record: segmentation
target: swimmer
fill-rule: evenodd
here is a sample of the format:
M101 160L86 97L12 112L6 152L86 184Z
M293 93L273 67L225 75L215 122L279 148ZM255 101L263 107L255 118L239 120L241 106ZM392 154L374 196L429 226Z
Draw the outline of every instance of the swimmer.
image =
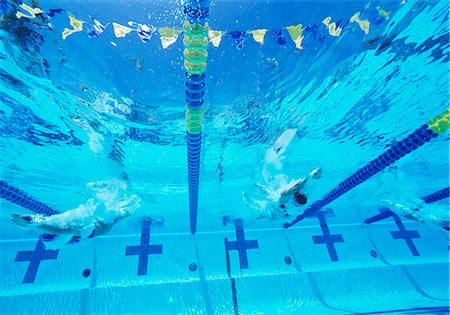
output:
M258 212L257 219L264 218L271 220L281 217L289 216L293 214L288 212L288 209L293 209L290 205L297 207L307 204L307 197L303 191L304 191L308 178L317 179L321 177L322 172L321 168L317 168L311 171L307 177L289 181L287 176L283 172L283 166L284 154L297 133L297 128L290 128L285 130L267 150L265 153L264 163L262 171L263 182L253 185L251 196L243 192L243 199L249 206Z
M438 203L428 204L422 199L416 196L420 195L421 186L414 182L406 173L396 166L391 166L383 171L380 175L379 180L379 185L380 189L376 191L375 196L381 204L397 214L406 218L414 220L440 229L449 230L449 210L448 205Z
M401 203L390 200L383 199L381 200L382 204L386 206L391 210L397 214L406 218L414 220L428 225L439 229L443 229L449 232L450 224L448 206L437 204L428 204L423 200L419 198L415 198L408 201L404 201Z
M258 196L252 197L244 193L243 198L250 207L255 209L258 213L257 219L264 219L273 220L282 217L288 217L294 214L296 208L307 204L308 200L304 191L308 178L317 179L321 177L322 172L321 168L317 168L312 170L307 177L291 181L287 184L280 184L280 187L276 191L256 183ZM284 183L286 175L282 175L280 176L275 176L275 182Z
M13 222L23 227L30 227L42 233L47 233L57 235L68 234L73 236L71 237L79 240L83 239L82 233L83 227L78 227L68 222L66 226L61 226L55 223L54 218L62 214L57 214L50 217L36 215L22 214L13 214L12 217ZM93 223L94 228L86 239L106 234L110 231L114 224L131 214L132 213L127 213L122 216L115 217L112 222L103 222L103 218L96 218Z
M39 233L48 233L41 237L47 248L58 248L66 244L71 244L108 233L116 223L131 215L140 205L140 198L135 195L128 196L124 192L127 186L125 182L114 179L115 180L93 183L89 183L87 186L96 192L95 198L91 198L87 202L74 209L50 216L45 216L38 214L31 215L27 214L13 214L11 218L13 222L24 228L34 230Z
M291 182L288 187L282 190L280 194L279 203L281 208L285 208L285 204L291 199L295 199L295 206L301 206L307 204L307 197L302 191L304 188L308 179L308 178L317 179L321 178L322 172L322 168L316 168L309 173L308 177L299 179Z

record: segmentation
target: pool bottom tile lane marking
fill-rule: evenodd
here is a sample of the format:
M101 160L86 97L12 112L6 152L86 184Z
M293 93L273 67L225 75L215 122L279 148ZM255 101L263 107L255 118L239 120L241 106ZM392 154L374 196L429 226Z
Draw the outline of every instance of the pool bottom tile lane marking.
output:
M392 235L393 239L404 239L410 250L413 256L421 256L412 240L414 238L422 238L417 230L406 230L406 229L399 216L389 209L387 208L379 208L380 214L370 217L364 221L367 225L387 218L392 216L396 224L399 229L398 231L390 231L391 235Z
M228 241L228 238L224 238L226 261L227 274L231 282L232 297L234 312L236 315L239 314L237 299L237 293L235 279L231 274L230 257L229 250L238 250L239 256L240 269L248 269L248 258L246 253L247 249L258 249L258 241L254 240L246 241L245 238L242 220L238 219L234 222L235 223L236 237L236 241Z
M331 261L337 261L339 260L334 244L340 242L344 242L342 234L330 234L329 228L328 228L325 216L325 212L320 211L316 213L319 221L323 235L315 236L311 236L315 244L326 244L327 248Z
M423 296L431 299L440 300L439 298L435 298L427 294L418 284L405 265L400 265L400 266L410 282L417 292ZM392 216L393 212L390 210L383 209L380 214L371 217L365 220L365 223L368 224L379 221ZM384 264L392 266L393 264L389 263L384 257L381 251L377 247L374 241L371 236L366 229L366 233L372 245L376 251L378 255L377 257L381 260Z
M237 300L237 293L236 288L235 279L236 278L232 277L231 272L230 260L229 251L227 250L225 254L226 254L226 264L227 274L231 282L232 298L234 313L237 315L239 314L239 312ZM225 243L229 242L228 241L227 237L226 239L225 237Z
M44 244L41 239L39 239L33 251L20 251L18 252L14 261L17 262L31 261L28 267L24 277L22 283L33 283L39 267L41 260L56 260L59 252L59 250L46 250Z
M393 239L404 239L410 250L413 256L421 256L412 240L414 238L419 238L421 237L418 231L416 230L406 230L406 229L400 218L395 212L392 216L394 219L396 224L399 229L399 231L390 231L391 235L392 235Z
M294 263L295 268L299 274L306 274L309 282L311 286L312 291L314 295L321 304L325 307L332 310L341 311L348 313L350 312L349 310L345 310L333 307L326 302L321 292L313 275L313 273L309 272L304 272L301 267L297 260L295 252L293 250L292 245L291 245L287 234L287 230L285 230L285 239L288 245L289 251Z
M162 254L163 247L161 244L155 245L150 245L150 229L151 221L149 218L145 218L142 224L142 228L141 241L139 246L126 246L126 256L135 255L139 255L138 271L137 275L147 275L148 265L148 255L153 254Z
M245 237L243 228L243 224L241 220L235 220L236 237L237 241L229 241L225 237L225 248L227 256L229 250L238 250L239 256L240 269L249 269L248 264L247 249L258 249L258 240L245 240Z
M197 271L198 269L199 278L200 294L201 292L204 302L205 302L206 314L214 314L211 297L209 291L209 287L204 268L203 263L200 258L200 254L196 240L195 235L193 235L194 244L196 257L198 266Z

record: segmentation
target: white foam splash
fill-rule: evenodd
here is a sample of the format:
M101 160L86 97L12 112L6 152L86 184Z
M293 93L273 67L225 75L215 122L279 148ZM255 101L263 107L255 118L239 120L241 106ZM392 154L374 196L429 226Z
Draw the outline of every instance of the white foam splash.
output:
M115 178L107 181L93 182L86 184L95 193L95 197L88 199L86 203L80 205L74 209L68 210L63 213L47 217L37 216L32 219L39 220L39 223L44 223L62 229L73 229L90 232L95 228L96 219L106 224L113 223L115 219L126 217L134 213L140 206L141 198L136 195L127 193L127 183Z

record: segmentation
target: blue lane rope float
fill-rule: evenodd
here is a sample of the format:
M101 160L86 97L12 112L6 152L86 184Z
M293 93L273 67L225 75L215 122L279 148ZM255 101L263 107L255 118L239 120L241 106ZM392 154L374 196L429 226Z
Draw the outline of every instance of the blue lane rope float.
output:
M4 181L0 179L0 198L2 198L18 205L31 211L35 213L44 215L49 216L60 213L47 205L35 199L19 189L10 185Z
M184 11L186 18L183 24L184 36L183 42L185 48L183 53L186 82L185 86L186 104L185 112L186 114L186 132L188 163L189 210L190 212L190 233L196 234L198 203L199 179L200 169L201 145L203 122L203 101L205 84L204 84L206 65L209 27L206 20L209 15L209 0L187 0L184 5Z
M320 210L320 209L363 182L412 151L413 151L432 139L445 132L450 126L450 110L448 107L443 114L437 116L426 124L422 126L404 139L392 145L390 149L367 164L332 190L321 199L315 202L301 214L296 217L292 222L286 222L282 227L289 228L302 220Z
M380 221L393 216L395 214L391 210L386 208L387 209L383 209L383 210L381 213L368 218L364 221L365 224L369 224Z
M443 199L448 198L450 197L450 188L448 187L423 197L421 199L425 201L425 203L429 204L430 203L436 202Z

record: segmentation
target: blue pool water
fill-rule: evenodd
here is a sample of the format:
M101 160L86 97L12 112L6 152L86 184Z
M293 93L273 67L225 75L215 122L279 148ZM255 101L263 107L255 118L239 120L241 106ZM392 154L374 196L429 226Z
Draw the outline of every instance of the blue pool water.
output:
M449 6L447 1L230 1L124 1L8 0L0 2L0 314L445 314L449 313L449 251L448 216L449 158L448 112L449 104ZM191 30L182 28L185 22L204 24L207 19L210 33L201 44L207 52L207 66L203 77L184 65ZM65 229L74 221L80 231L58 235L34 228L23 228L11 220L13 214L37 214ZM314 169L321 168L321 178L309 177L303 190L308 202L302 207L295 206L292 195L283 209L278 200L286 184L307 176ZM103 236L95 218L109 223L121 215L121 219ZM199 109L194 101L203 100L202 132L198 132ZM403 212L404 207L423 211L414 220ZM208 12L206 19L189 16ZM194 85L205 92L191 94ZM438 198L423 198L441 190Z

